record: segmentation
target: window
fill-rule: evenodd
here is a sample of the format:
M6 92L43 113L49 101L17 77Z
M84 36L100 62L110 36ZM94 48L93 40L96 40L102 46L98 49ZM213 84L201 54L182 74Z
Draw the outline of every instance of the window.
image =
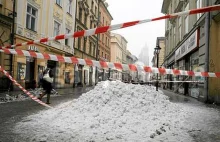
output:
M107 36L106 38L105 45L107 45Z
M95 5L95 14L97 17L97 7Z
M104 24L104 16L103 18L103 26Z
M60 34L60 23L59 23L55 21L54 22L54 36L56 36Z
M92 42L90 42L89 45L89 54L93 54L91 53L92 51Z
M108 56L105 54L105 59L108 59L106 57Z
M23 63L18 62L17 65L17 73L18 77L17 75L17 80L24 80L25 79L26 69L26 65Z
M82 19L82 8L80 8L79 11L79 20L81 23Z
M61 6L61 0L56 0L56 4L60 6Z
M197 9L199 8L202 8L202 0L198 0L196 1ZM201 17L202 13L198 13L200 14L197 14L197 20Z
M65 84L70 84L70 72L66 72L65 70Z
M69 39L65 39L65 45L68 46L69 46ZM70 30L66 28L66 34L69 34L70 32Z
M102 53L102 57L105 57L103 55L103 51Z
M81 37L79 37L78 40L78 49L81 49Z
M85 12L84 17L84 24L87 25L87 14Z
M27 9L26 22L26 28L31 30L36 31L36 27L37 15L37 10L33 7L29 5L27 5Z
M90 20L90 29L92 29L92 20Z
M179 19L178 23L179 21L178 25L179 39L180 42L182 39L182 20L180 16L179 18Z
M95 49L96 50L95 46L93 44L93 48L94 52L93 50L93 55L94 57L96 53Z
M94 3L93 0L92 1L91 8L93 12Z
M185 16L185 34L187 34L189 30L189 16L187 16L189 15ZM185 11L189 10L189 2L185 8Z
M72 15L72 0L69 0L67 8L67 12L71 15Z
M104 34L102 37L102 43L104 43Z
M86 54L86 45L87 37L84 37L83 50Z

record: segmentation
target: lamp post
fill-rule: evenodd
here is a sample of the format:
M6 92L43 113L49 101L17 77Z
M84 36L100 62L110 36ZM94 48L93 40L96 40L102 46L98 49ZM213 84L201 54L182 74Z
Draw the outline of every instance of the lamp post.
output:
M155 49L154 47L155 51L155 53L157 56L157 69L159 66L159 54L161 49L159 45L157 45ZM158 78L158 74L157 72L157 76L156 87L156 91L158 91L158 84L159 86Z

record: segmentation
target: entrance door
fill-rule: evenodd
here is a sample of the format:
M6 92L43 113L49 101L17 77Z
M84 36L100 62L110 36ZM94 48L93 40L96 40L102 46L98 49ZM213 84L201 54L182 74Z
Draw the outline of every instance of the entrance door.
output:
M36 86L36 80L34 79L35 69L35 59L32 57L26 57L26 73L25 77L26 75L25 80L25 88L28 89L32 88L33 90Z

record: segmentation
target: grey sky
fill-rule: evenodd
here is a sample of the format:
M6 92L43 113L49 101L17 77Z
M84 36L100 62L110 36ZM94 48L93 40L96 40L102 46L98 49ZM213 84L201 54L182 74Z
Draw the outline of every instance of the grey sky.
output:
M155 18L159 16L162 16L161 11L162 4L163 0L106 0L107 3L108 1L109 6L108 8L110 12L114 19L111 24L116 24L137 20L141 20ZM120 34L124 36L128 42L128 49L130 52L138 57L142 49L146 43L149 48L150 62L151 60L153 55L153 51L156 45L156 37L164 36L165 30L165 23L164 19L159 21L151 22L123 29L112 31L113 32Z

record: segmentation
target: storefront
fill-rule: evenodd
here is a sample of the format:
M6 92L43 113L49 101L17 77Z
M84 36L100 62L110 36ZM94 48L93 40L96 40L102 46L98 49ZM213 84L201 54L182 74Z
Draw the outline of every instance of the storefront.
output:
M71 64L58 62L50 60L34 58L30 57L20 56L14 55L13 62L14 78L23 86L27 89L36 87L37 84L39 79L38 78L39 73L47 68L49 68L53 70L54 76L54 87L57 88L63 88L69 86L73 87L72 86L74 80L73 75L74 77L73 65ZM37 45L33 45L17 47L17 49L32 51L36 52L45 53L56 55L64 56L64 51L58 49L44 44L35 44ZM22 37L18 36L16 38L16 43L20 43L27 42L28 40Z
M198 39L199 41L198 34L199 30L198 29L194 31L186 40L175 52L175 60L177 64L178 69L181 70L194 70L192 69L199 66L198 59L199 58L198 53L199 50L197 50L199 46L199 44ZM198 91L197 86L193 83L191 82L195 80L196 79L189 76L181 75L180 74L177 78L178 81L182 81L180 82L179 82L176 89L180 94L197 96L195 92Z
M165 84L165 88L172 90L174 90L174 84L176 83L172 82L176 80L176 76L171 74L169 74L165 76L165 80L169 82L166 82ZM173 53L167 60L166 64L166 68L169 69L174 69L175 61L175 56Z

